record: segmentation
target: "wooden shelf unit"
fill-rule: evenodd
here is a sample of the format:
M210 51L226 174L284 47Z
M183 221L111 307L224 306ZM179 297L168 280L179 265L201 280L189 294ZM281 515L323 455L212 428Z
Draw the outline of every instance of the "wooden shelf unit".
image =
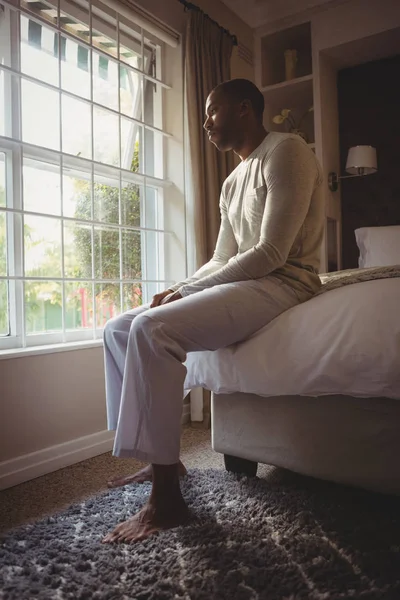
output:
M311 23L307 22L264 36L261 40L262 69L261 73L261 86L265 87L285 82L285 51L289 49L296 50L298 59L296 67L296 73L299 78L312 74L311 33Z

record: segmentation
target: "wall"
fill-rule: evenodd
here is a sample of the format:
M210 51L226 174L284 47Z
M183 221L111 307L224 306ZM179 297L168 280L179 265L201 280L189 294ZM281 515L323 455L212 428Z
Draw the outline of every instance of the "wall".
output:
M2 416L0 420L0 487L6 487L109 450L111 446L112 434L105 432L106 424L103 353L102 346L53 353L4 358L0 362L0 374L1 388L0 396ZM183 182L177 172L177 165L183 165L182 144L183 135L180 99L170 94L167 102L165 128L174 134L175 139L168 142L170 150L174 152L174 159L167 164L167 172L176 185L171 190L171 202L173 206L171 218L180 231L176 252L182 249L184 237L184 191ZM240 42L252 51L253 41L252 31L219 0L199 0L197 4L222 25L238 36ZM176 0L141 0L141 5L181 33L184 29L185 15L183 8ZM253 67L243 60L235 49L232 59L232 76L253 78ZM168 57L165 78L168 83L181 69L181 65L167 48Z
M253 30L247 25L233 12L223 3L219 0L196 0L193 3L200 7L203 11L225 28L237 36L240 45L244 46L253 52ZM178 31L183 32L185 28L185 12L182 5L176 0L134 0L149 12L157 15L160 19ZM241 58L238 49L235 47L232 55L231 72L232 78L241 77L247 78L254 81L254 68Z
M263 24L255 29L255 63L256 83L262 84L262 36L281 31L307 21L311 21L314 105L314 117L316 148L316 153L321 163L326 181L330 171L338 172L340 165L337 85L337 73L339 69L386 57L400 52L400 2L396 0L334 0L324 5L274 21L262 19ZM335 193L330 192L327 185L325 189L326 217L337 221L338 253L338 267L342 268L340 252L341 218L341 188ZM322 251L321 270L327 269L327 245L323 245ZM265 15L269 13L265 2Z
M320 51L343 45L347 43L392 29L400 24L400 3L396 0L352 0L339 2L337 6L329 7L313 17L313 22L315 26L315 43Z
M400 73L400 55L394 57L369 63L340 71L338 78L339 118L340 144L340 172L344 174L348 148L360 144L372 145L377 148L378 166L378 173L364 178L346 179L341 182L341 196L343 223L342 232L343 236L342 243L343 268L357 267L359 254L354 235L354 231L357 227L400 224L400 185L398 177L398 145L400 138L400 88L393 83Z
M395 31L400 25L400 3L395 0L372 0L368 2L361 0L350 0L333 5L312 16L314 75L315 73L314 90L319 87L321 104L315 108L315 124L317 144L317 154L321 161L326 181L330 171L340 172L340 164L337 77L337 72L341 67L359 64L373 59L382 52L387 52L386 56L390 55L389 46L399 46L400 38ZM338 246L338 269L346 268L341 255L342 247L341 243L343 222L341 196L342 186L333 194L326 185L326 204L327 216L337 222Z

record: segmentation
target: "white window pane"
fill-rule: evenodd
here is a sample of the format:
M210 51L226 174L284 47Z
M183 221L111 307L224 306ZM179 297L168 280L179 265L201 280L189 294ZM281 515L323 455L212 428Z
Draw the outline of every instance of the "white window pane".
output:
M159 193L158 189L150 186L146 186L145 191L146 212L145 225L147 228L158 229L163 229L162 224L159 223L160 205Z
M144 267L143 279L156 280L162 278L160 272L160 259L163 253L164 237L163 233L151 231L146 231L142 238L142 249L145 253L146 259L146 264L142 266Z
M60 169L58 164L52 164L34 160L24 157L23 164L23 194L24 210L28 211L60 215L61 207L60 176Z
M8 282L0 279L0 335L9 335L9 311L8 288ZM0 212L0 276L7 276L7 216L5 212ZM5 188L6 183L5 178L5 157L4 153L0 153L0 206L5 206L6 203Z
M61 277L61 220L26 215L24 220L25 262L25 275L35 277Z
M0 336L9 335L9 310L8 287L8 283L4 280L0 280Z
M59 97L58 93L43 86L32 83L28 81L22 80L21 84L22 94L22 137L24 142L38 145L57 150L60 149Z
M117 34L115 21L112 23L102 24L102 28L96 29L96 20L94 20L92 30L92 45L97 48L115 58L118 58L117 49Z
M0 212L0 276L7 276L7 241L6 220L6 212Z
M49 21L49 23L54 24L55 20L57 17L57 2L46 2L46 0L40 0L40 2L36 2L31 0L20 0L21 9L22 8L45 19Z
M130 66L141 69L143 64L141 53L141 43L142 33L139 27L134 28L132 23L131 30L131 34L129 37L124 32L120 31L120 42L119 54L120 60Z
M163 87L145 78L144 79L144 122L149 125L162 129L162 103L164 91Z
M96 327L101 328L103 327L109 319L121 313L120 284L111 283L109 284L96 284L95 287L96 321Z
M64 222L64 269L65 277L69 278L92 278L92 249L91 226L73 222Z
M102 177L95 173L94 180L94 220L107 222L113 224L119 224L119 181L116 179Z
M101 162L117 166L120 164L119 151L119 129L118 116L111 113L111 112L94 107L94 161Z
M161 62L159 59L161 52L160 46L146 36L146 31L144 31L144 58L145 72L158 79L162 80Z
M3 3L0 10L1 14L0 23L0 63L10 67L11 65L11 37L10 18L13 13L11 9ZM1 76L2 72L0 70L0 83L1 81Z
M93 327L93 295L91 282L84 281L78 282L69 282L64 284L65 304L65 324L66 330L88 329Z
M75 99L63 94L62 99L62 151L66 153L85 158L91 158L91 108L89 104Z
M150 176L154 176L159 178L163 178L164 174L163 158L164 154L163 150L164 146L164 136L161 134L145 128L144 137L145 142L144 159L145 168L144 173Z
M136 123L122 117L120 118L121 124L121 164L122 168L135 172L144 172L143 155L143 128Z
M25 295L25 321L27 334L44 333L59 331L62 329L62 298L61 283L52 281L25 281L24 287Z
M17 132L12 130L11 107L12 109L11 92L12 84L16 86L18 78L0 69L0 135L4 135L17 138L18 136ZM12 66L12 62L11 49L12 45L11 34L11 17L16 14L7 6L2 4L0 11L0 64L10 67Z
M90 43L89 21L89 6L87 0L79 0L79 4L74 2L69 3L63 2L60 3L60 27L67 32L86 41L86 42Z
M138 185L122 181L121 190L121 224L133 227L137 227L141 225L141 217L143 197L143 188Z
M143 294L147 284L137 283L123 284L123 312L131 310L140 306L144 303L143 298Z
M0 70L0 135L6 135L6 121L5 98L6 93L5 86L5 75L4 71ZM7 79L9 80L9 76ZM1 26L1 19L0 24Z
M20 25L21 41L20 47L21 57L21 72L56 86L59 86L59 66L58 61L59 47L58 34L52 30L36 22L21 15Z
M119 232L117 229L104 227L94 227L94 254L95 276L96 279L105 279L116 280L120 278L120 259L119 236Z
M92 219L92 208L91 193L92 195L91 173L72 169L64 168L63 185L63 212L64 216L88 220Z
M90 70L91 66L90 59L90 50L86 47L68 38L61 37L65 46L65 58L61 63L61 84L62 88L74 94L90 100Z
M140 120L142 113L141 91L142 89L142 80L141 76L124 65L120 65L120 93L121 113L126 114L126 115Z
M141 254L142 250L142 238L144 238L145 234L137 231L132 231L122 230L122 279L142 279L142 258Z
M108 58L93 51L92 53L93 59L93 101L108 107L114 110L118 110L118 63L109 59Z
M5 154L2 152L0 152L0 206L6 206L6 180L5 159Z

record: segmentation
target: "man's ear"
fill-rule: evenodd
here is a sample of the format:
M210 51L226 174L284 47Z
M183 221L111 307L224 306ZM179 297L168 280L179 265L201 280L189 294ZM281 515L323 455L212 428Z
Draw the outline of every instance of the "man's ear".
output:
M252 108L251 102L248 100L246 99L242 101L239 106L239 114L240 116L244 116L249 114Z

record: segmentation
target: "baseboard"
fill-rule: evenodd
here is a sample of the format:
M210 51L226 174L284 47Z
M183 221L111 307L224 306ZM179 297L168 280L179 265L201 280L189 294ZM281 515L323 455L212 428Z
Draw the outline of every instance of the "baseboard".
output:
M53 446L0 463L0 490L8 488L82 461L104 453L110 451L112 448L114 436L114 432L106 431L102 431L82 437L60 444Z
M114 435L112 431L101 431L95 433L24 455L0 463L0 491L8 488L85 460L112 450ZM190 406L185 405L182 416L182 425L190 422Z

